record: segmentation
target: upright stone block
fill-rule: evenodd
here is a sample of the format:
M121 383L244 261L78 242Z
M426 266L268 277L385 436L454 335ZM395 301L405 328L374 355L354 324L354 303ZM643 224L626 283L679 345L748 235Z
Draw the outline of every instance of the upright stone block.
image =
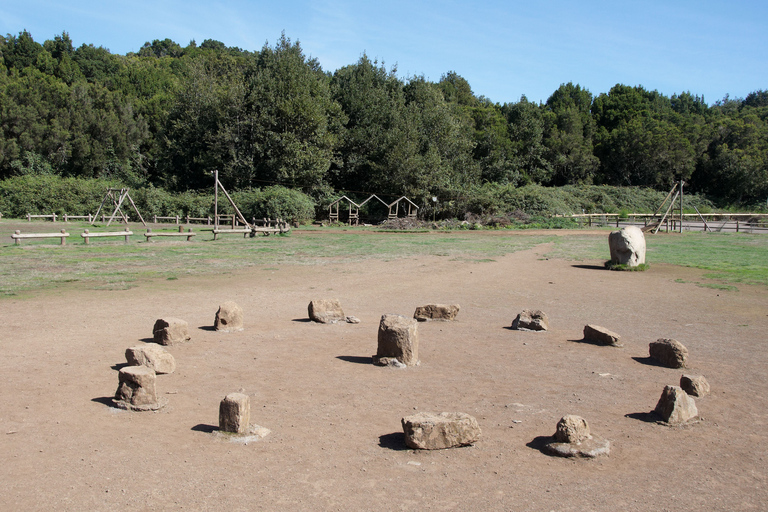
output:
M232 301L228 301L221 304L216 314L214 327L217 331L230 332L239 331L243 330L243 312L239 305Z
M388 314L381 317L378 333L378 346L377 353L373 358L374 364L384 366L389 365L391 359L396 359L401 363L407 366L414 366L419 364L418 353L418 342L417 321L401 315Z
M186 321L176 318L164 318L156 321L153 328L153 336L156 343L163 345L173 345L191 340L189 333L188 324Z
M241 393L230 393L220 402L219 415L219 427L221 431L242 434L248 432L250 417L250 399L248 395Z
M119 385L115 395L115 404L121 408L133 410L155 410L161 406L158 400L155 386L156 378L155 371L146 366L129 366L119 370Z
M321 299L319 300L312 300L308 306L308 313L310 320L319 323L329 323L344 322L346 318L338 299Z

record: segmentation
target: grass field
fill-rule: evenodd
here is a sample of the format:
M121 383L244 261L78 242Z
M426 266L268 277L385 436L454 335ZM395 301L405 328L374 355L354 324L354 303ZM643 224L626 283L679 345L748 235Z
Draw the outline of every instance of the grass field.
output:
M9 236L16 228L25 232L56 232L63 224L39 223L5 220L0 223L0 232L7 234L0 248L0 297L21 296L32 291L67 286L84 286L91 289L128 289L146 280L173 279L189 276L230 272L249 267L273 267L281 265L319 265L371 258L387 260L424 256L444 257L475 264L492 261L502 255L546 244L546 252L542 257L579 261L594 261L599 264L608 259L607 230L603 232L571 230L566 232L488 231L423 232L416 233L384 232L373 229L335 230L313 230L278 236L249 238L233 235L214 241L209 233L199 233L193 242L169 241L144 242L141 226L135 227L131 243L123 243L122 239L93 239L89 245L83 244L79 234L87 228L94 232L114 229L69 222L66 227L71 235L66 246L58 246L59 239L25 240L17 247ZM685 233L647 235L647 260L653 272L653 264L662 263L706 269L705 280L696 285L734 290L741 284L768 286L768 236L746 234ZM157 225L152 231L163 229Z

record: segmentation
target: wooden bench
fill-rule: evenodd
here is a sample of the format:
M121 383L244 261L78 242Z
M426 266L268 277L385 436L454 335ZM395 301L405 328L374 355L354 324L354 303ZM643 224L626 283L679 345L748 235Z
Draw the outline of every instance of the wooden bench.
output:
M125 231L119 232L102 232L90 233L87 228L81 236L84 240L84 244L89 244L89 238L94 237L111 237L124 236L125 242L129 242L129 236L133 234L133 232L126 229Z
M70 235L64 228L58 233L32 233L22 234L20 230L16 230L14 234L11 235L11 238L15 240L15 244L19 246L21 239L46 238L60 238L61 240L60 245L66 245L66 237L69 237Z
M244 239L253 232L250 228L221 229L215 229L215 228L209 230L213 232L214 240L217 240L219 234L243 234Z
M186 232L183 231L183 227L179 226L179 232L162 232L156 233L152 232L151 228L148 228L147 233L144 234L148 242L153 240L151 239L156 236L165 237L177 237L182 236L187 238L187 241L191 241L192 237L197 234L190 229Z

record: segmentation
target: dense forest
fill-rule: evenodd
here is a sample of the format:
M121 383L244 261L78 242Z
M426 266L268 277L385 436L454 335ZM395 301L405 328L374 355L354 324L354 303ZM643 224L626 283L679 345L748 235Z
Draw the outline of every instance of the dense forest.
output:
M373 192L385 198L406 195L424 206L437 196L446 215L455 202L466 202L468 196L526 186L603 185L647 187L667 191L675 180L684 179L689 189L722 204L749 206L765 203L768 193L768 90L757 90L743 99L724 98L709 106L702 97L685 92L668 97L646 88L619 84L596 96L576 83L562 84L543 104L529 101L524 97L500 104L475 95L466 79L449 70L437 83L420 76L399 79L396 71L366 57L330 73L305 55L300 45L283 35L274 45L250 52L212 40L182 46L168 39L145 43L138 53L119 55L90 44L75 48L67 32L39 44L27 31L0 38L0 180L32 175L110 179L134 188L155 188L179 194L212 188L211 170L218 169L222 183L233 191L278 185L304 192L320 204L342 193L361 198Z

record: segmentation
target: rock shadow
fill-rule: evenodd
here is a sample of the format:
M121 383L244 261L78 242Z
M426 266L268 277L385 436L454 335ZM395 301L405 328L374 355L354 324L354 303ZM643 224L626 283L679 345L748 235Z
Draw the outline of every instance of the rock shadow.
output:
M621 347L616 347L611 345L607 345L602 343L598 343L597 341L590 339L586 338L583 338L579 339L570 339L566 341L577 343L586 344L603 347L608 347L619 348Z
M538 436L526 444L526 446L532 449L540 451L542 454L549 455L549 454L546 450L546 445L550 443L554 440L553 436Z
M632 359L640 363L645 365L659 367L664 368L668 368L655 359L650 357L641 357L633 356Z
M650 423L658 423L661 419L655 412L651 411L652 412L641 412L626 414L625 417L638 420L643 422Z
M118 363L111 366L110 368L116 371L118 371L122 369L123 368L130 366L129 363L125 362L121 363Z
M410 449L405 443L405 436L403 432L396 432L394 433L386 434L379 437L379 445L380 447L396 451L405 451Z
M204 424L200 424L193 426L191 429L192 431L208 433L212 433L219 430L219 427L214 425Z
M336 358L346 362L361 364L366 364L371 365L373 364L373 360L372 356L337 356Z
M208 325L204 326L199 326L198 328L199 330L208 331L216 331L216 328L213 326Z
M146 338L141 338L139 341L146 343L155 343L155 341L154 337L148 337Z
M574 268L589 270L602 270L604 271L608 269L604 266L592 265L580 264L571 265L573 269Z
M115 404L114 403L114 398L113 396L110 396L106 397L100 397L94 398L90 401L100 403L107 406L111 408L117 408Z
M305 323L310 323L312 322L311 319L307 318L296 318L291 320L294 322Z

